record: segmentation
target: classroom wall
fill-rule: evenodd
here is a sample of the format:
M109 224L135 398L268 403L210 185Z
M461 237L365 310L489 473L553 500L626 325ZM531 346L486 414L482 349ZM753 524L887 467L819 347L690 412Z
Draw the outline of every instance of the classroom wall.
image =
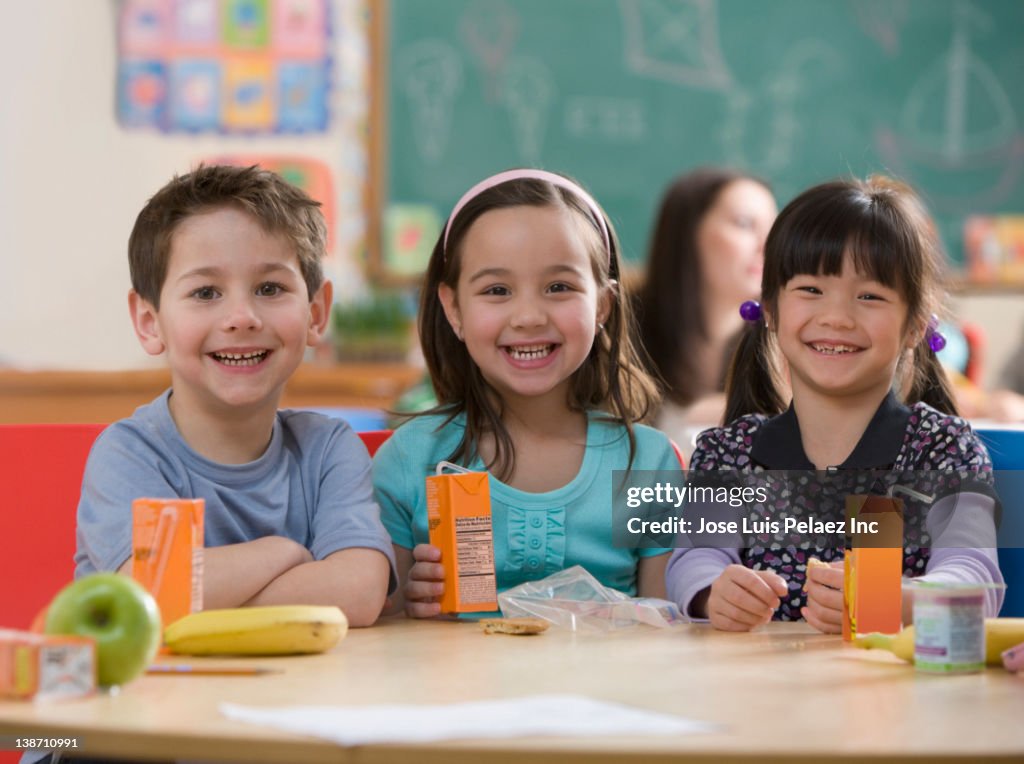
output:
M53 369L118 369L160 365L139 349L128 320L126 242L134 217L147 198L175 172L184 172L200 157L228 153L301 154L326 161L345 181L336 180L335 201L340 224L334 252L327 266L342 300L364 287L361 262L365 222L360 215L360 195L367 165L364 148L366 117L365 37L361 36L362 0L335 0L335 89L330 131L319 135L285 137L205 135L197 137L121 128L115 120L116 4L113 0L48 0L44 2L7 3L0 31L0 63L5 74L0 140L0 254L7 289L0 306L0 365ZM1024 293L961 295L952 303L959 312L982 325L989 337L989 371L1002 366L1024 329Z
M115 118L116 4L113 0L46 0L42 2L6 3L0 31L0 71L5 72L0 130L0 254L8 288L0 304L0 365L53 369L117 369L161 365L140 350L128 320L127 240L136 215L149 197L175 173L185 172L202 157L227 154L298 154L327 162L335 172L335 204L338 216L335 249L325 267L342 299L362 289L362 270L356 262L362 243L361 189L367 162L358 137L365 124L365 36L358 38L353 16L363 9L358 1L335 2L335 95L329 132L303 136L269 136L188 135L122 128Z

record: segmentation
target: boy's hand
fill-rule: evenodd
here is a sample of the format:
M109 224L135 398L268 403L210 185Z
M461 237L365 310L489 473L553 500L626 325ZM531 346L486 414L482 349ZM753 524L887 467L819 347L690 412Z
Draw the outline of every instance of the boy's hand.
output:
M801 609L801 614L810 625L824 633L840 633L842 629L843 591L843 561L834 561L826 565L808 566L806 588L807 594L807 605Z
M410 569L404 592L406 614L410 617L427 618L439 615L441 611L439 601L444 591L444 569L441 563L441 550L437 547L427 544L419 544L412 551L414 563Z
M788 589L785 581L773 571L754 570L738 564L732 564L727 567L711 585L706 607L708 617L715 628L728 631L747 631L759 625L769 622L780 603L780 598L786 595Z

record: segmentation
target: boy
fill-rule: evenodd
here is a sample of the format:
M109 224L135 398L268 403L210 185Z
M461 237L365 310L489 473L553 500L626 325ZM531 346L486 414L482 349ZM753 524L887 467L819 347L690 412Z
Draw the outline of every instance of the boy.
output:
M329 604L341 607L353 627L373 625L395 583L393 550L373 498L369 459L358 437L346 423L312 413L277 409L285 384L303 358L304 349L320 341L328 320L333 289L320 270L327 234L319 204L272 172L253 167L201 166L160 189L139 214L128 243L132 287L128 298L134 329L142 346L151 356L166 353L171 372L171 390L104 431L94 445L86 467L78 513L76 577L98 570L130 571L132 501L138 497L205 499L204 605L206 609L275 604Z

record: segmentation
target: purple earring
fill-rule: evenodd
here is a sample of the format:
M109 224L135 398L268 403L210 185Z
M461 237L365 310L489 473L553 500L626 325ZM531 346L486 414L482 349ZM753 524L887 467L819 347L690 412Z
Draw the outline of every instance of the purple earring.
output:
M761 320L763 314L760 302L749 300L742 303L739 310L741 316L745 321L752 322L756 322Z
M937 315L933 313L929 320L926 335L929 347L933 353L939 353L947 344L946 338L938 330L939 319Z

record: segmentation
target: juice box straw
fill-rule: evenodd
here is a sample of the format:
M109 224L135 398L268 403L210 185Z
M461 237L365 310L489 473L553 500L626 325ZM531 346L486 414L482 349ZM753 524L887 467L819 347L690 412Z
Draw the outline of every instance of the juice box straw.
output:
M172 542L177 527L179 514L173 507L165 506L161 511L151 544L151 548L159 549L159 554L156 571L153 580L153 591L157 592L161 591L162 582L173 547Z

